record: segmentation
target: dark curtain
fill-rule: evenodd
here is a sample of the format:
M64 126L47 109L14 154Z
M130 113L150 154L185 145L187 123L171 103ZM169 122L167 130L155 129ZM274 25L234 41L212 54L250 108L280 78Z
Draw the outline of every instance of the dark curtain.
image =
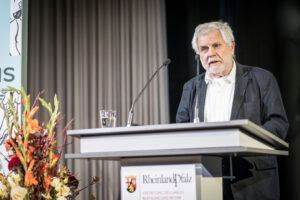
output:
M279 157L280 182L281 186L281 199L300 199L300 191L298 188L300 177L300 157L296 154L300 153L300 64L300 2L295 0L277 1L256 0L250 1L229 0L213 1L207 2L192 0L187 2L181 1L177 3L171 0L167 0L168 52L170 58L175 61L169 72L170 88L170 118L172 122L175 122L176 111L179 103L184 82L196 75L196 65L193 57L194 53L191 48L190 42L192 38L192 34L196 25L205 22L220 20L228 22L233 30L236 42L236 59L239 63L244 64L261 67L270 71L274 74L278 82L290 124L288 135L286 141L290 144L289 157Z
M300 150L299 145L299 128L300 130L299 115L300 109L299 105L300 92L299 88L300 84L299 78L300 56L300 6L298 1L247 1L247 3L240 3L240 1L222 1L220 7L222 20L229 22L233 28L237 42L237 61L243 64L247 64L255 66L259 66L272 72L275 76L280 87L283 99L290 124L290 128L286 139L290 146L290 155L287 157L279 157L279 162L281 194L281 199L299 199L300 195L299 191L297 187L300 174L298 170L300 165L300 160L297 155Z
M172 63L169 69L169 92L170 118L171 122L175 123L175 118L177 109L181 96L183 84L190 79L196 74L196 69L195 54L191 47L191 42L195 27L200 23L203 23L208 21L219 20L219 0L201 1L197 0L181 1L166 0L167 31L168 47L168 56L172 59Z

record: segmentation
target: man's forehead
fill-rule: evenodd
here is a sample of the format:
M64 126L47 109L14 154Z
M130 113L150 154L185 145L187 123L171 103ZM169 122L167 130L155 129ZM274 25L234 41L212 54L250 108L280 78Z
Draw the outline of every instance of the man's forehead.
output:
M200 45L204 45L213 43L218 42L224 42L224 40L223 39L220 31L216 29L215 29L213 30L212 30L206 33L200 34L198 35L197 42Z

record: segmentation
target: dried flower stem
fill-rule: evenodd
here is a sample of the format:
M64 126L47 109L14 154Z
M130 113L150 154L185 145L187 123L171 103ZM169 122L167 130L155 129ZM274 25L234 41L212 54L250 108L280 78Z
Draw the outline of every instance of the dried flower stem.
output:
M77 195L83 190L96 183L99 181L99 177L93 177L91 182L86 186L76 191L76 195Z

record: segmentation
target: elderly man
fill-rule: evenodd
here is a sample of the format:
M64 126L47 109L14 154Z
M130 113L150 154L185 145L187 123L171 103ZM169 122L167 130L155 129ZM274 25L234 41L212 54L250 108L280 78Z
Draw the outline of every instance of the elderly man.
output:
M192 42L192 46L195 51L200 57L201 62L206 72L196 77L185 83L180 104L178 108L176 119L177 122L192 122L194 119L194 108L197 100L199 105L199 115L200 121L208 122L219 121L225 121L239 119L248 119L264 128L282 139L286 137L288 126L289 126L278 85L273 75L269 72L263 69L239 64L234 59L235 42L232 31L227 23L217 22L203 23L196 27ZM224 199L241 199L245 200L260 199L280 199L279 182L277 164L277 160L275 156L258 156L256 157L235 157L233 160L233 171L236 178L232 181L224 180ZM229 163L224 158L223 166L224 174ZM196 93L196 87L198 87L199 95L198 100Z

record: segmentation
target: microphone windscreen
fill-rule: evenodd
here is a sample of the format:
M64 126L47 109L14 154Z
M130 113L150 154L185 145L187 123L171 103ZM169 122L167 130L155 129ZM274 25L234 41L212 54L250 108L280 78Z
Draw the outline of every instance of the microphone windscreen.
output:
M163 64L164 65L168 65L172 62L171 61L168 57Z

